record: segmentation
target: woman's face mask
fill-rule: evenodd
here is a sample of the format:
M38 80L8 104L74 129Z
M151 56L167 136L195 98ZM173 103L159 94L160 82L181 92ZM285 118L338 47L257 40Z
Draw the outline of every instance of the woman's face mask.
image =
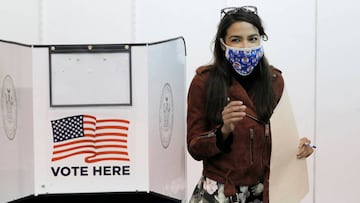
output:
M247 48L241 48L233 47L229 46L224 43L223 39L220 39L222 45L226 48L225 52L225 56L228 61L232 64L232 66L236 72L242 76L246 76L252 73L254 69L257 65L263 56L264 54L263 46L261 45L255 47Z

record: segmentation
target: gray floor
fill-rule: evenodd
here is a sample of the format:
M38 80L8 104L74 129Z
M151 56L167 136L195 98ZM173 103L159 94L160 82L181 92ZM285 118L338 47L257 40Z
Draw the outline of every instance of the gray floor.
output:
M87 194L69 194L47 195L31 196L18 200L9 203L25 203L40 202L38 203L44 202L49 203L47 202L55 203L59 202L60 203L64 203L78 201L82 202L84 201L104 203L110 203L114 202L121 203L133 202L162 203L180 203L181 201L162 196L157 194L151 193L137 193L109 193Z

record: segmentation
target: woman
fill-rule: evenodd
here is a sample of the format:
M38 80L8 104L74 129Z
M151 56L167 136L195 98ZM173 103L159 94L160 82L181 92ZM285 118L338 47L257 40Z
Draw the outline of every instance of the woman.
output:
M201 160L203 164L202 176L194 191L190 201L192 203L203 202L218 203L231 202L269 202L269 185L271 142L270 119L274 110L281 98L284 88L284 82L280 70L268 64L260 40L268 40L255 6L249 6L243 7L234 7L222 9L222 17L215 37L214 54L214 61L210 64L198 68L189 88L188 97L187 124L187 137L188 151L195 160ZM305 158L313 154L313 149L309 146L310 140L304 137L300 139L297 159Z

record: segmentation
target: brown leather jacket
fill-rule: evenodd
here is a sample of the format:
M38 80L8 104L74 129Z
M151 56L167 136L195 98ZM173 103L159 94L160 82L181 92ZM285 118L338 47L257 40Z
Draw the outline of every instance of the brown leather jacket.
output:
M203 175L225 185L224 193L227 197L233 195L237 192L236 186L254 185L260 181L264 182L263 203L268 202L270 164L271 144L271 136L270 125L257 121L253 102L248 95L245 89L234 79L229 90L229 97L233 100L242 100L247 107L246 111L250 116L246 117L240 122L238 122L233 132L233 138L230 152L221 151L217 146L216 132L214 133L219 126L212 124L210 129L205 117L206 91L206 80L209 74L209 66L203 66L198 68L189 88L188 97L187 122L187 143L188 151L195 160L203 160ZM277 99L279 101L283 91L284 85L284 81L280 71L272 66L274 88Z

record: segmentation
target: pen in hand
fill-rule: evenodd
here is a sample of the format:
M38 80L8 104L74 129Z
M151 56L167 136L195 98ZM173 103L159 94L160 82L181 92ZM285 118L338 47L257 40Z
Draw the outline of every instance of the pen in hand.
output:
M314 145L307 143L303 144L308 147L310 147L314 149L318 148Z

